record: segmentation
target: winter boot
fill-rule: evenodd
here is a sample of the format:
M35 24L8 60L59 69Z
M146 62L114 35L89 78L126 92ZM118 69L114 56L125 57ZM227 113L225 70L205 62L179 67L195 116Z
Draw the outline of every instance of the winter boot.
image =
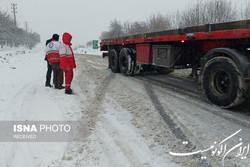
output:
M45 84L46 87L54 87L50 84Z
M65 90L65 94L73 94L72 90L70 88L69 90Z
M60 90L66 88L63 86L58 86L60 87L55 87L55 89L59 89Z
M58 89L64 89L66 87L62 86L59 86Z

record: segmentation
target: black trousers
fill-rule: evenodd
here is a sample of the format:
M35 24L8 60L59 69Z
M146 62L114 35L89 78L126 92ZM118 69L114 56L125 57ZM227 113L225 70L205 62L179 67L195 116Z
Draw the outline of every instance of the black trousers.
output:
M48 61L49 60L45 60L47 61L47 70L46 79L46 83L44 84L49 85L50 84L51 78L52 68Z

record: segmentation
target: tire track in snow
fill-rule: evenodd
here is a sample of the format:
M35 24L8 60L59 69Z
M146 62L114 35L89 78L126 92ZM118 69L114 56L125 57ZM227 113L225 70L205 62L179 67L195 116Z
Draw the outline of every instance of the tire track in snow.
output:
M243 109L245 106L241 106L234 108L230 109L212 108L208 108L206 104L209 104L205 98L201 93L188 90L184 88L185 86L186 85L179 86L169 85L169 83L167 82L163 82L145 77L137 77L139 76L135 77L135 78L140 80L144 82L150 83L154 85L156 85L163 89L167 88L178 92L182 94L188 95L189 96L196 100L192 100L188 99L188 102L199 107L200 109L200 107L204 108L204 110L213 114L217 117L217 116L222 117L222 118L238 124L239 125L243 127L249 128L250 127L249 120L249 112L245 112L245 110L249 110L249 106L246 106L247 108ZM187 101L187 99L183 98L181 99ZM186 81L182 82L185 83L185 82ZM198 99L198 103L197 101Z
M97 87L95 93L96 91L95 97L89 102L88 103L89 105L85 107L86 108L82 111L83 115L82 118L83 120L87 119L90 130L95 127L95 124L97 120L97 116L99 113L99 107L101 107L101 105L100 105L105 95L105 93L108 87L115 75L114 73L110 72L110 74L104 79L103 84L99 87Z
M34 92L34 94L36 94L36 90L34 86L34 83L38 81L36 80L25 85L14 95L8 108L8 112L12 112L12 114L11 115L6 113L4 116L4 120L14 121L24 121L27 119L24 119L25 114L27 114L24 109L25 98L30 95L30 92ZM28 154L28 159L26 156L26 161L21 163L24 165L28 165L27 164L34 166L34 160L33 160L31 151L27 143L20 143L14 142L16 143L7 143L8 147L12 152L10 155L6 156L5 154L3 155L6 159L5 164L7 166L14 166L16 162L16 157L21 154L20 153L19 149L22 148L23 151L24 149L27 156ZM17 107L19 111L16 111Z
M8 111L9 113L5 115L5 120L20 121L35 121L36 119L40 120L43 116L47 117L45 113L41 113L41 109L36 107L41 103L41 95L45 95L46 100L50 99L52 104L57 104L50 95L55 93L53 89L49 88L44 88L41 84L41 79L38 80L34 80L25 85L18 90L14 95L10 102L10 104L8 107ZM9 167L15 166L18 164L22 166L40 166L41 162L36 160L36 156L40 156L32 146L36 146L40 147L41 143L33 143L25 142L27 143L19 142L15 142L11 143L7 143L7 147L10 154L4 155L2 156L6 159L4 166L11 166ZM23 156L27 161L18 162ZM40 112L42 117L36 116ZM51 163L49 161L43 163ZM46 103L48 105L47 100Z
M172 131L176 138L181 140L182 141L188 141L188 143L186 146L186 150L190 152L191 151L196 147L192 144L190 137L189 138L179 126L178 128L178 125L182 125L180 122L176 123L177 120L173 120L170 115L169 115L166 113L164 108L154 91L154 89L151 84L145 83L144 84L145 88L152 102L152 103L157 110L164 121L168 126L171 131ZM202 160L197 162L197 166L208 167L212 167L206 160ZM199 160L201 160L201 154L197 154L192 156L193 157Z
M80 121L87 122L86 135L85 133L86 138L91 135L91 133L95 128L97 120L97 118L100 113L102 105L101 104L105 96L107 89L115 75L114 73L110 72L104 79L99 87L96 87L95 94L95 96L87 101L87 105L82 109L82 116L80 119ZM72 157L76 157L75 150L76 150L81 154L83 150L87 150L87 154L89 154L88 151L88 145L86 145L87 142L83 143L73 143L68 145L67 150L62 159L63 160L71 159ZM60 162L61 167L62 166L66 166L64 164L64 162ZM81 90L83 90L81 86L82 85L79 85ZM77 164L81 162L75 162L78 167L78 165ZM80 152L78 151L81 150Z

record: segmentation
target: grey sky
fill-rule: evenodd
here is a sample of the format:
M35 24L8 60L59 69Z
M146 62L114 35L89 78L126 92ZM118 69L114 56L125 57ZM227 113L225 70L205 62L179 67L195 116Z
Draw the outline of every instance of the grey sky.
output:
M34 31L39 33L41 36L41 42L45 42L45 40L51 37L53 33L57 33L61 36L66 31L73 35L72 44L86 44L89 40L98 39L101 32L108 29L110 21L116 18L117 19L123 21L144 21L150 14L158 12L163 14L174 13L176 10L185 8L189 3L196 0L20 0L0 0L1 8L5 10L9 7L8 11L10 12L10 2L14 2L17 3L18 10L17 19L19 27L24 27L24 22L28 21L28 26ZM237 2L242 3L250 0L232 0L232 2Z

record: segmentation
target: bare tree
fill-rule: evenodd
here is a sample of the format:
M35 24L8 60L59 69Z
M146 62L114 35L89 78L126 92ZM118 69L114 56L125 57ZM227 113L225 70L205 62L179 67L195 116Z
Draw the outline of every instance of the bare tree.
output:
M246 7L242 8L241 13L237 10L236 5L231 2L231 0L197 0L190 4L187 8L182 11L178 11L173 15L169 15L165 16L159 13L156 13L149 16L146 21L138 21L132 22L126 21L122 26L121 22L116 19L110 22L109 31L104 31L101 35L101 39L115 38L120 37L124 35L125 36L137 34L141 34L149 32L154 32L180 28L200 25L216 23L232 21L237 20L240 18L246 19L250 18L250 2L247 3Z
M245 3L244 7L241 7L241 13L240 11L241 17L241 19L250 19L250 1L249 1Z
M179 25L179 27L184 27L200 25L214 23L225 22L230 21L237 20L238 16L238 13L236 9L236 5L233 5L231 1L229 0L205 0L207 1L201 0L197 0L196 2L180 13L177 13L176 17L176 21Z
M100 39L106 39L114 37L113 36L110 31L103 31L101 34Z
M150 32L161 31L166 30L171 28L171 19L167 16L165 16L159 13L155 13L157 14L152 14L147 20L148 28L148 32Z
M181 23L182 22L180 18L181 18L181 14L179 10L177 10L175 15L174 13L171 17L171 27L174 29L176 29L180 27Z
M121 23L121 22L116 19L115 18L112 22L111 20L110 27L110 31L109 31L112 36L112 37L116 38L124 36L123 35L123 27Z
M146 22L140 21L142 22L136 21L135 21L132 26L132 30L134 31L133 34L139 34L146 33L148 31L148 27Z
M31 48L40 42L40 35L36 33L30 33L22 29L17 27L14 22L8 14L0 11L0 44L2 48L5 45L12 46L25 45Z
M123 27L124 35L127 35L125 36L133 34L133 32L132 28L133 30L132 25L134 23L127 21L123 24Z
M126 35L130 35L141 34L146 33L148 29L147 24L147 23L142 21L128 22L129 21L125 22L123 26L124 34Z
M236 5L233 5L231 1L232 0L215 0L211 1L208 1L204 3L208 5L207 7L208 21L213 22L211 23L215 23L226 22L236 20L238 19L238 14L236 9ZM207 19L203 20L206 21L206 20Z
M114 20L110 22L109 31L103 31L101 34L100 39L116 38L122 37L124 34L123 30L123 26L122 26L121 22L116 19L114 19Z
M90 47L89 48L93 46L93 41L91 41L93 40L89 41L86 43L86 47Z

